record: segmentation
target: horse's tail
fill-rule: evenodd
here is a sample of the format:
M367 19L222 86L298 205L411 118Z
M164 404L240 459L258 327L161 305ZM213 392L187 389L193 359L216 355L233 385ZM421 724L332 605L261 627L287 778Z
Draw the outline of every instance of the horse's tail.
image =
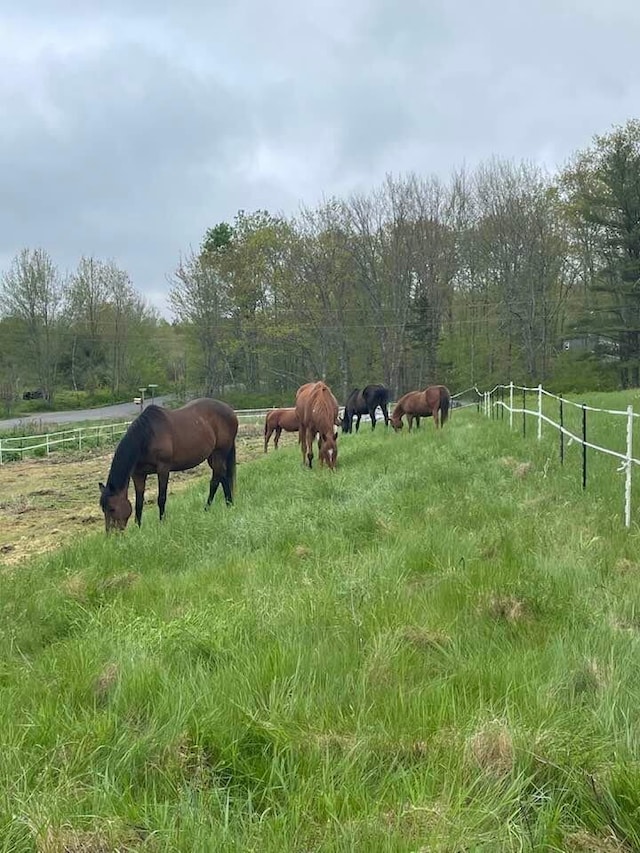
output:
M227 453L226 460L226 476L232 496L234 494L236 475L236 451L235 438L231 447Z
M450 413L451 399L448 389L443 385L440 390L440 403L441 423L443 427L448 418Z

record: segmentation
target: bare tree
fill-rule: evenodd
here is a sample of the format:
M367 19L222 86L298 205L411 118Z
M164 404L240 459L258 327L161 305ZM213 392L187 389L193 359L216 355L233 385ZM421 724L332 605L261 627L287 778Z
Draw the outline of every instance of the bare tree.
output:
M358 309L355 296L355 268L352 250L339 203L334 200L326 202L314 209L302 208L293 225L297 239L293 242L290 265L293 271L289 296L291 310L297 315L305 333L302 337L315 375L326 379L335 361L343 392L346 396L351 377L349 349L354 336L355 314Z
M0 287L2 299L3 313L18 319L23 326L29 346L26 355L32 365L39 384L50 401L54 397L60 351L60 317L63 304L63 283L59 271L46 251L40 248L32 250L25 248L15 256L8 271L3 275Z
M354 194L344 206L345 215L351 234L351 243L358 274L358 283L365 297L372 321L372 330L379 344L385 383L396 393L398 389L401 364L405 347L407 326L410 316L413 282L411 249L412 207L411 190L409 182L387 177L382 187L368 196Z
M68 311L71 322L72 333L71 378L75 389L78 385L78 372L82 374L83 387L99 385L101 377L99 369L105 367L105 346L106 338L104 324L108 313L107 307L115 271L113 264L83 256L68 283ZM80 347L83 356L80 371L78 353Z
M221 384L221 368L224 362L224 353L222 345L223 331L223 319L228 316L230 308L225 284L214 264L209 263L201 256L191 251L186 257L182 259L170 280L169 304L178 319L191 327L201 349L205 393L211 395L216 393Z
M565 229L555 191L549 179L536 167L525 163L517 164L494 160L476 172L475 189L478 218L474 236L474 247L476 275L484 279L485 316L498 318L498 331L508 339L509 363L521 358L526 375L532 379L544 379L548 372L550 358L571 279L567 274L567 246Z
M438 353L445 313L451 301L452 284L457 271L457 267L454 199L451 192L436 178L420 179L412 176L409 185L412 204L411 251L413 316L412 335L419 349L420 366L417 384L432 383L439 380Z

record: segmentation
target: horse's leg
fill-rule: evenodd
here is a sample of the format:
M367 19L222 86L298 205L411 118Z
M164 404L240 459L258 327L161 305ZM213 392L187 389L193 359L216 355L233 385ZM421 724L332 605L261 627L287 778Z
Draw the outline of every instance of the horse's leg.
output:
M313 448L314 432L309 428L307 428L305 441L306 457L308 461L308 465L310 469L312 468L313 452Z
M135 499L135 514L136 522L140 528L141 525L141 518L144 501L144 496L147 474L141 474L133 473L132 477L134 485L136 498Z
M158 483L158 503L160 520L162 520L165 513L165 509L169 476L169 470L162 469L157 471Z
M357 434L358 433L361 419L361 414L359 413L357 415L356 422L356 426L355 430Z
M278 426L275 431L274 442L274 447L277 451L278 445L282 430L282 427Z
M298 440L301 450L302 455L303 467L307 466L306 465L306 428L301 425L298 432Z
M227 506L232 505L233 501L231 486L231 473L227 464L227 459L223 455L220 460L221 464L221 468L224 472L221 478L221 483L225 499Z
M269 440L273 432L273 428L269 426L268 428L265 428L264 451L266 454L267 452L267 448Z
M375 428L376 424L376 418L375 414L376 410L376 406L375 408L369 410L369 414L371 422L372 432Z
M207 460L212 472L208 498L205 506L205 510L208 510L213 500L217 490L222 480L222 476L220 475L219 468L220 458L215 459L215 451L210 454Z
M389 421L388 408L386 403L380 406L384 419L385 423L385 427L388 427Z
M408 413L407 414L407 419L409 430L410 433L412 431L413 421L413 415Z
M432 415L434 423L435 429L437 430L439 425L438 420L439 410L438 408L434 408Z
M418 415L416 415L416 429L419 429L420 425L420 416Z

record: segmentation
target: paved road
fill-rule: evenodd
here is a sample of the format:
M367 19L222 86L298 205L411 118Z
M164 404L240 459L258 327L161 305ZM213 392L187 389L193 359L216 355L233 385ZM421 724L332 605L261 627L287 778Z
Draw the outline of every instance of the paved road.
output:
M0 430L13 428L22 425L42 423L54 424L71 423L92 420L110 419L114 418L126 420L136 416L140 411L139 405L130 402L97 408L79 410L36 413L31 415L10 419L0 420ZM162 405L172 397L168 396L160 396L155 398L155 403ZM146 399L145 406L149 403L151 399Z

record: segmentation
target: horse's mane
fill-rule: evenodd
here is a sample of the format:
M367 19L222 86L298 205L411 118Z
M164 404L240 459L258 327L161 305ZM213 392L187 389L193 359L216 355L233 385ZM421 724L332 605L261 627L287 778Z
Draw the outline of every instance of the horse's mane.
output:
M150 405L132 422L116 448L109 473L106 486L106 493L112 494L125 488L137 460L146 449L150 439L154 436L156 427L165 417L165 412L160 406Z
M312 393L310 402L313 410L317 406L320 410L320 419L327 422L329 425L328 433L333 437L334 415L334 410L336 403L334 396L329 387L323 383L319 383Z

